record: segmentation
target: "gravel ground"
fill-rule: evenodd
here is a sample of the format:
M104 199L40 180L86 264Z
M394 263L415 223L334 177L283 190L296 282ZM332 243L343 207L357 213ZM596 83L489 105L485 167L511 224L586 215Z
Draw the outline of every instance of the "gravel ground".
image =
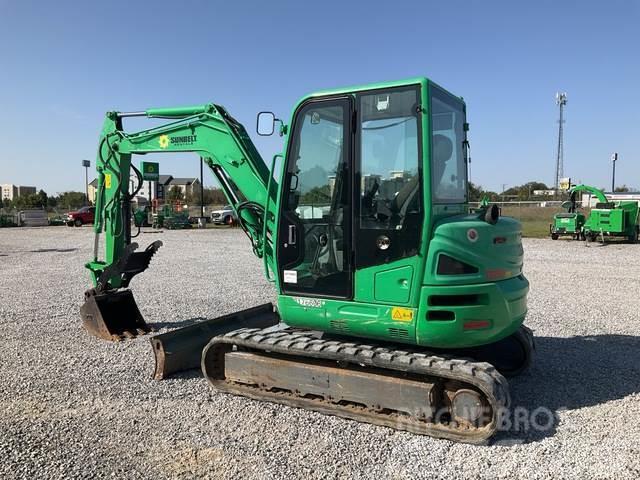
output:
M147 337L115 344L90 338L80 327L78 308L89 280L83 264L90 256L92 241L90 228L53 227L37 229L2 229L0 238L0 478L327 478L640 478L640 343L637 293L640 289L640 245L587 246L575 241L525 240L526 273L532 285L527 322L537 336L537 357L530 372L510 381L513 399L522 415L508 431L499 434L491 446L473 446L443 441L276 405L215 393L196 372L161 382L151 380L153 359ZM246 237L238 230L215 229L141 234L142 246L160 237L165 243L148 269L131 283L139 305L148 322L163 331L196 319L210 318L275 299L273 291L261 275L261 262L252 256Z

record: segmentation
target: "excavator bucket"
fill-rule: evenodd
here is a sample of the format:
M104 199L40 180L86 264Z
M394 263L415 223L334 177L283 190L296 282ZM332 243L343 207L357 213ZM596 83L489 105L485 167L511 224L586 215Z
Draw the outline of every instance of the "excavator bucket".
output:
M227 315L200 322L162 334L156 335L150 339L155 357L155 370L153 378L159 380L181 371L198 368L201 364L202 351L212 338L240 328L266 328L277 325L280 319L272 304L268 303Z
M114 291L98 294L87 294L85 303L81 306L81 315L84 327L91 334L99 338L112 341L117 341L127 338L131 338L151 332L151 328L146 324L140 312L134 299L133 294L130 290Z
M162 245L162 241L154 241L144 251L136 252L138 244L134 243L127 245L120 259L114 264L104 269L98 278L96 287L85 292L85 302L81 307L80 311L83 324L89 333L99 338L112 341L118 341L127 338L133 338L153 331L145 322L138 308L131 291L126 288L133 277L147 269L153 256ZM121 290L112 289L108 288L109 279L113 277L119 277Z

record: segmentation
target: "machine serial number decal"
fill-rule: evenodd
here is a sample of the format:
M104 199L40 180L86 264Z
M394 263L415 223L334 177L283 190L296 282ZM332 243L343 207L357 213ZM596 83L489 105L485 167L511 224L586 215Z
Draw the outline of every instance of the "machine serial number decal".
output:
M306 307L320 308L324 306L325 302L323 300L317 299L297 297L292 299L300 305Z
M413 319L413 313L414 313L412 309L397 307L392 308L391 316L392 320L404 322L411 322Z

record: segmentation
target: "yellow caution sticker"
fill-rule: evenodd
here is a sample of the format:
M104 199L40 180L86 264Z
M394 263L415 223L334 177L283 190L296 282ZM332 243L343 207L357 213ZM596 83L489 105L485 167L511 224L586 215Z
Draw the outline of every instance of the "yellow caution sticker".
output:
M107 173L106 175L105 173L105 188L110 189L111 187L111 174Z
M414 311L412 309L399 307L393 307L392 309L391 316L392 320L404 322L412 322L413 318Z

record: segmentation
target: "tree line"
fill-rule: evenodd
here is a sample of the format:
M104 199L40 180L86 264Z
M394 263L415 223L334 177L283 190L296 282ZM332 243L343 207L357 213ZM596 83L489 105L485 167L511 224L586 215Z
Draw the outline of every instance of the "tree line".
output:
M550 187L542 182L532 181L521 185L513 186L500 193L488 190L484 190L482 186L469 182L469 202L479 202L486 196L491 201L512 200L510 201L547 200L551 198L549 196L541 195L535 195L534 192L538 190L553 190L555 187ZM628 192L632 189L625 184L615 188L615 192ZM567 197L567 192L562 192L560 196ZM608 190L605 188L599 188L604 191Z
M49 196L43 189L34 194L20 196L13 200L5 199L0 199L0 207L6 209L24 209L37 208L70 210L79 208L87 204L85 193L74 191L63 192L55 196ZM532 181L521 185L511 187L500 193L485 189L480 185L469 182L469 202L479 202L486 196L491 201L500 201L506 199L520 201L549 199L549 197L541 196L535 196L533 192L537 190L551 190L552 188L541 182ZM179 187L173 186L167 194L167 202L182 201L188 205L200 205L200 193L199 188L185 195ZM222 205L228 203L222 189L205 187L203 191L204 205ZM615 192L627 192L631 189L625 185L616 187Z
M54 209L58 208L63 209L74 209L86 205L86 196L84 192L78 192L72 191L64 192L54 196L50 196L42 189L36 193L17 197L12 200L4 199L0 199L0 206L5 209Z
M83 206L87 205L87 198L84 192L71 191L63 192L54 196L50 196L42 189L34 194L24 195L17 197L12 200L6 199L0 199L0 207L9 210L14 209L21 210L25 209L70 210L78 209ZM179 187L173 186L167 194L167 201L171 202L176 201L182 201L188 205L200 205L200 190L198 189L185 195ZM222 205L228 203L222 190L218 188L204 188L203 194L204 200L204 205Z

